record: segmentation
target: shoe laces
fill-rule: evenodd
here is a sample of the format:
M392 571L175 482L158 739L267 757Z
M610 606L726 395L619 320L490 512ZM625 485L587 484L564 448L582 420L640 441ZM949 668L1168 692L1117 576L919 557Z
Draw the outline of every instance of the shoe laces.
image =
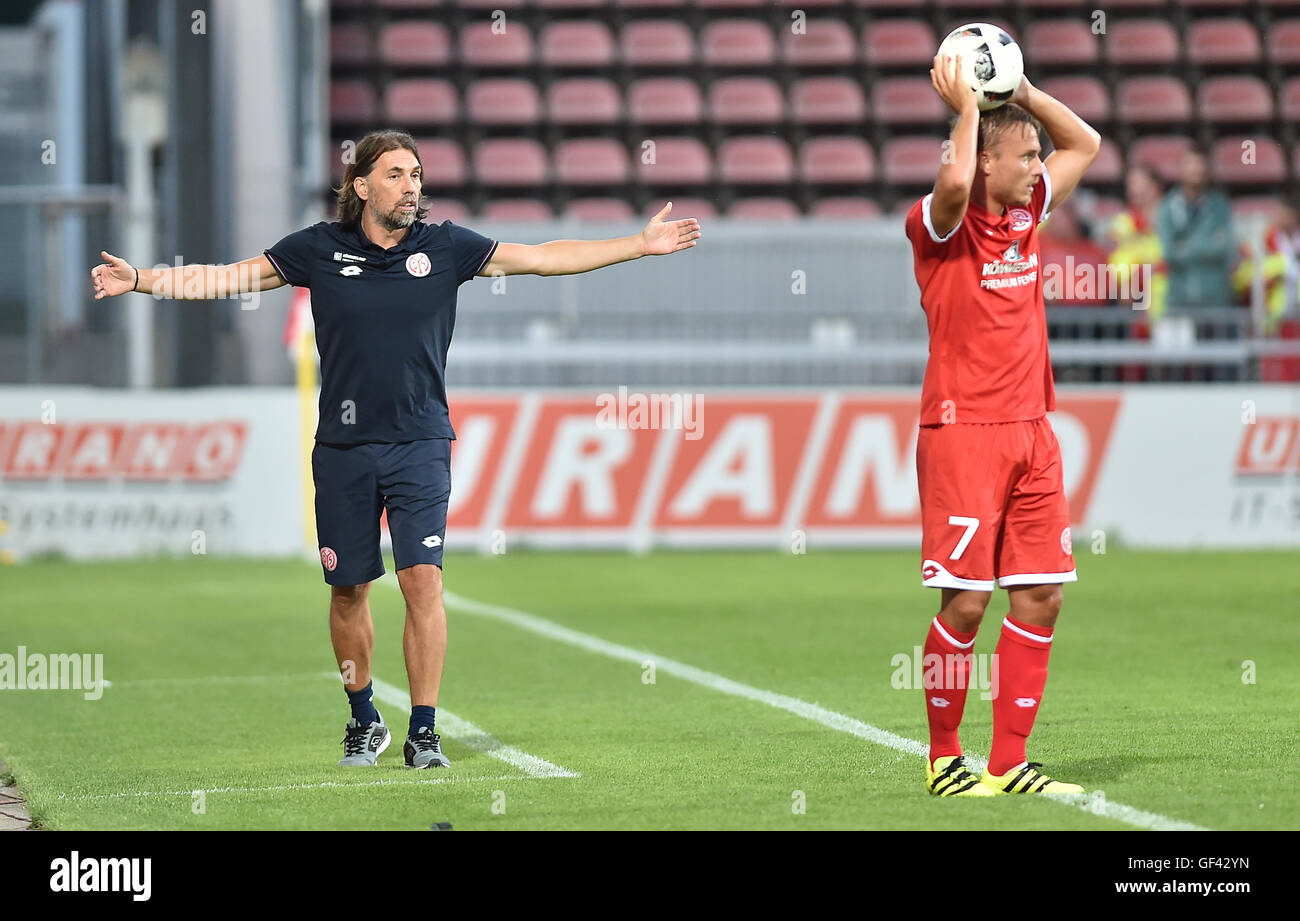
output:
M419 751L440 751L440 735L435 732L424 730L417 733L411 737L411 741L414 748Z
M345 756L358 755L364 751L367 734L370 727L357 724L349 723L345 731L343 742L345 749Z

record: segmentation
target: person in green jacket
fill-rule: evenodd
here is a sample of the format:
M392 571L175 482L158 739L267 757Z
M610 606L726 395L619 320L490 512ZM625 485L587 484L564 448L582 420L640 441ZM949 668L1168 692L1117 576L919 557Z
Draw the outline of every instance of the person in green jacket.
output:
M1196 150L1189 150L1184 154L1181 166L1181 183L1166 194L1160 205L1157 218L1157 228L1168 273L1167 303L1171 309L1232 306L1235 302L1230 283L1236 252L1232 229L1230 204L1224 193L1208 188L1208 168L1205 156Z

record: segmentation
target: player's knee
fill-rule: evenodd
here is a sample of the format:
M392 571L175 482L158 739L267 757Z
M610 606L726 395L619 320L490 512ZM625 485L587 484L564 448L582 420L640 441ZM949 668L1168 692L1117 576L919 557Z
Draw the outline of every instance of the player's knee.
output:
M361 608L368 599L369 588L368 584L349 586L331 586L331 608L343 614L349 614Z
M1063 606L1063 592L1060 584L1051 584L1026 587L1012 592L1012 613L1029 622L1044 626L1053 626Z
M969 591L957 591L945 600L943 610L944 620L962 632L972 632L979 627L991 596L991 592Z

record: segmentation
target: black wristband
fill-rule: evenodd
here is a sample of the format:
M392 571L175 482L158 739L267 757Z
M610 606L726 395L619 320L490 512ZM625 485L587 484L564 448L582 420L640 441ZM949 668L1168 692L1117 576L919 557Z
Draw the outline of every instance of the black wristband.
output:
M137 292L139 276L138 268L132 267L135 269L136 275L135 281L133 285L133 292Z

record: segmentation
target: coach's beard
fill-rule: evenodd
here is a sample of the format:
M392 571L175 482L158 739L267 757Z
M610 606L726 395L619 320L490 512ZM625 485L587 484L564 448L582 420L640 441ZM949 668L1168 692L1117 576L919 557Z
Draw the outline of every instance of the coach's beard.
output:
M415 221L418 208L418 201L410 211L402 211L400 201L391 213L386 214L380 213L376 210L376 219L379 224L389 231L395 231L410 227Z

